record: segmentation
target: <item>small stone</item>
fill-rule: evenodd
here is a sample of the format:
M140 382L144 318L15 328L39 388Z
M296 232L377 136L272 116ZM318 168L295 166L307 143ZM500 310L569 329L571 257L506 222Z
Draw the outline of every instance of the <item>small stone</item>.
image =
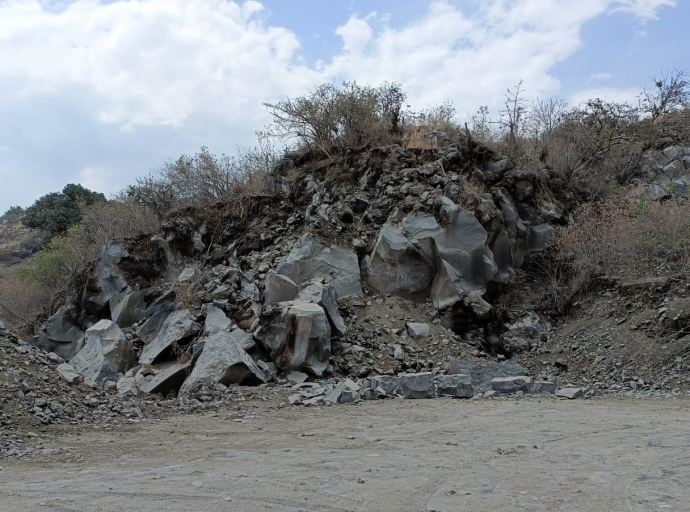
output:
M556 396L569 399L575 399L579 398L583 396L583 388L564 388L556 391Z

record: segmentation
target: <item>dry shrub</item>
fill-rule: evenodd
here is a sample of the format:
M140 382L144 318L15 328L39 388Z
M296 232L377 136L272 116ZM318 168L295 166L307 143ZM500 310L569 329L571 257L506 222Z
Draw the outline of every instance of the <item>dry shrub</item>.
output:
M151 210L129 198L124 198L106 202L96 203L82 209L82 222L84 230L84 236L92 240L100 246L107 245L113 240L133 237L144 234L154 234L160 230L160 220Z
M178 305L180 309L190 309L201 305L201 300L198 293L203 290L203 286L205 282L202 263L195 262L186 264L186 268L194 268L195 272L194 276L189 280L181 282L177 280L173 288Z
M431 136L429 130L423 127L412 125L408 125L403 128L402 140L403 144L402 145L404 149L436 149L441 148L437 137Z
M620 195L615 195L601 202L584 205L573 224L557 232L550 251L533 261L536 271L531 274L541 291L540 304L560 314L564 313L575 298L597 287L597 283L618 279L630 279L669 274L687 274L690 270L690 205L681 205L674 202L650 202L642 199L638 200Z
M31 335L33 323L37 316L41 314L46 304L50 303L52 299L52 291L41 283L29 282L20 275L21 264L4 270L0 274L0 318L12 328L20 330L22 334Z

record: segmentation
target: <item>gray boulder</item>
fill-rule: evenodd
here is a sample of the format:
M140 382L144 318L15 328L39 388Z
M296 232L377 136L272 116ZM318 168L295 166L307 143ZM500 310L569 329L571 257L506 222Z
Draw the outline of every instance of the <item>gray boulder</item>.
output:
M125 291L115 294L109 302L111 314L111 320L117 324L121 328L129 327L140 320L145 317L146 311L146 305L144 299L144 295L140 292L127 288Z
M299 292L299 286L288 276L275 273L273 270L267 273L265 280L265 286L264 303L267 305L294 300L297 296Z
M494 365L484 366L465 361L457 360L452 360L449 365L448 374L453 375L469 375L475 393L482 393L493 390L491 382L494 378L507 377L522 376L527 374L527 370L516 362L511 360L506 361Z
M262 324L255 334L256 339L269 351L271 357L279 369L285 372L293 370L302 371L317 377L321 377L328 366L331 350L331 328L326 314L323 308L317 304L295 301L280 304L263 313L261 318Z
M410 337L414 339L419 339L424 338L429 335L430 329L429 325L425 323L407 323L407 332Z
M403 374L399 375L400 384L403 397L409 399L433 398L435 395L435 386L433 373L429 372L424 373L408 374Z
M555 394L556 390L556 386L555 383L543 380L536 380L532 386L532 393L537 394L542 393Z
M130 341L126 339L120 328L113 322L109 320L102 320L86 331L85 336L84 347L71 359L70 364L75 370L83 375L85 379L90 379L102 388L107 380L117 381L118 373L124 373L133 363L135 358Z
M299 285L307 282L315 278L324 279L327 284L331 284L335 289L339 298L362 294L359 264L357 256L352 250L336 247L326 248L314 238L310 233L301 236L292 250L277 266L276 273L288 276L294 282Z
M530 385L531 379L526 376L513 376L511 377L500 377L492 379L491 382L492 390L502 394L512 394L521 391L525 393L530 393Z
M157 335L146 344L138 361L142 364L152 364L167 352L175 345L196 335L200 330L200 326L196 323L188 310L173 311L165 318Z
M474 391L471 382L471 377L468 375L438 375L435 380L436 388L436 394L439 396L448 396L456 398L470 398L474 396Z
M217 331L229 331L233 325L232 319L228 318L224 311L214 306L208 305L206 308L206 317L204 325L204 334L207 335Z
M321 283L316 280L311 280L313 281L300 291L297 300L320 305L327 314L330 321L332 332L339 336L343 336L347 333L347 328L338 308L338 297L337 292L333 286Z
M102 248L99 261L93 273L90 278L88 289L93 290L97 290L97 293L86 297L83 304L86 311L93 315L102 315L104 311L108 311L109 302L113 297L126 289L127 285L124 275L118 266L122 259L129 255L125 249L117 244L114 243Z
M68 360L72 358L83 346L83 339L84 333L74 324L65 310L62 309L47 319L37 335L30 340L31 345L35 346L47 352L54 352L63 359Z
M192 360L181 363L173 363L166 367L158 369L159 371L153 378L142 384L140 391L151 394L159 394L166 396L172 391L178 391L189 374L192 364Z
M566 388L560 389L556 392L556 396L563 398L570 399L575 399L583 397L584 392L583 388L578 388L572 387L570 388Z
M265 383L269 377L267 373L259 368L248 354L242 349L234 338L228 333L221 330L207 337L203 351L199 357L190 375L185 381L180 390L180 397L194 392L203 385L211 386L219 383L227 386L231 384L250 385Z
M70 384L75 384L81 382L83 377L73 366L66 363L62 363L55 369L61 378Z
M378 398L378 396L388 396L390 397L402 394L402 388L400 378L395 376L387 376L378 376L363 380L362 391L365 392L369 391L369 392L374 398Z

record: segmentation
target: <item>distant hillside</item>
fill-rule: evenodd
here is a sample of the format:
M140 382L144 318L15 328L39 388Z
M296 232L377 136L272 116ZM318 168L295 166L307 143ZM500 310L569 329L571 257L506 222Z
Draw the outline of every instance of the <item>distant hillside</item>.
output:
M24 226L20 221L0 221L0 266L10 266L18 263L29 256L37 250L38 244L41 234Z

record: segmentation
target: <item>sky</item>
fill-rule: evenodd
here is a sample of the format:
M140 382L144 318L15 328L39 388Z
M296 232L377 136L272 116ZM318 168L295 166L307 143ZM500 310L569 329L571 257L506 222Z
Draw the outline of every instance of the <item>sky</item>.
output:
M212 153L231 154L237 146L253 145L256 131L271 121L263 103L301 95L319 83L351 80L376 86L385 80L402 84L414 109L453 100L461 121L484 104L496 115L507 89L522 80L527 100L559 95L574 104L592 97L636 103L636 96L662 69L687 68L690 62L686 31L690 13L689 0L135 0L0 0L0 214L12 205L28 206L45 193L61 190L68 183L79 183L110 196L166 161L208 147Z

